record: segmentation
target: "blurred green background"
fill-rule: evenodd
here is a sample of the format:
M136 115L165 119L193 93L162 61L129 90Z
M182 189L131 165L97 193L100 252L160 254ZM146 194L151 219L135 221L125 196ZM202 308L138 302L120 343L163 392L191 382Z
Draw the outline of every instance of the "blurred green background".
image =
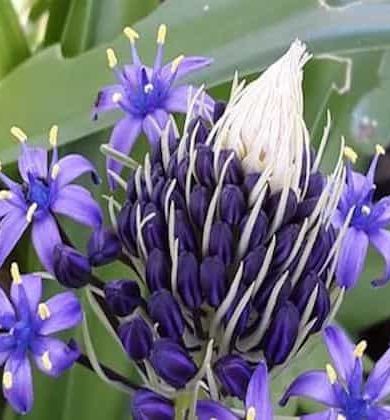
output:
M306 120L314 145L321 137L327 109L332 113L333 123L330 141L324 161L324 169L330 169L339 148L341 134L359 153L359 168L366 168L375 144L390 145L390 1L331 1L327 4L314 0L191 0L6 0L0 0L0 159L12 174L18 148L9 135L10 126L16 124L27 132L32 142L46 144L48 128L53 124L60 125L60 142L63 149L76 151L93 159L102 171L104 160L99 151L99 144L107 142L110 128L117 116L113 115L101 118L97 124L90 119L91 106L100 87L112 81L112 75L106 64L105 49L109 46L114 47L122 63L129 61L128 41L121 35L124 26L131 25L140 33L139 47L143 60L150 63L154 56L156 31L160 23L168 24L166 52L167 60L181 54L205 55L215 58L215 64L190 80L195 83L204 82L218 98L226 99L235 69L242 76L253 77L279 56L297 36L307 43L315 58L306 67L304 82ZM35 374L36 403L33 412L25 418L37 420L95 419L99 420L128 418L128 398L117 391L110 389L90 373L77 366L58 381ZM383 269L380 258L370 254L366 272L359 286L348 295L339 314L339 320L354 336L369 336L373 345L370 355L375 358L390 340L390 287L374 291L368 282ZM131 374L131 367L93 315L87 313L100 359L126 374ZM39 266L26 240L14 254L25 271L38 270ZM382 157L377 174L378 194L389 191L389 157ZM323 365L325 356L321 345L312 349L305 360L305 367ZM111 265L100 273L104 279L130 276L121 265ZM82 249L85 245L86 233L69 223L70 236ZM287 375L273 386L281 388L289 379L289 373L300 371L299 360ZM18 417L3 402L2 419L10 420ZM146 149L146 142L140 141L134 153L140 158ZM93 191L97 197L108 191L105 184ZM3 282L7 280L7 266L1 272Z

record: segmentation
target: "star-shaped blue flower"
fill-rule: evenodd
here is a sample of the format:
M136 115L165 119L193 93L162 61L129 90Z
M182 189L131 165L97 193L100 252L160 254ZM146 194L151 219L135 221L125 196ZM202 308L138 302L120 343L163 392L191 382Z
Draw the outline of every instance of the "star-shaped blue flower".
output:
M166 25L161 25L158 32L157 43L157 52L153 67L148 67L141 62L135 44L139 36L133 29L127 28L123 31L130 41L132 58L132 64L118 68L118 61L113 49L108 49L107 54L109 65L114 71L117 80L117 84L106 86L99 91L93 110L93 118L97 118L99 114L116 109L121 109L126 116L116 123L109 142L110 146L116 150L128 155L138 137L143 131L152 145L159 141L161 135L161 131L165 128L171 114L176 112L183 113L187 112L189 100L194 96L196 90L193 86L186 84L178 86L178 82L190 73L203 68L211 64L212 60L208 58L194 56L190 57L179 56L171 62L163 65ZM215 102L207 95L203 93L197 102L195 113L211 119ZM122 164L109 157L107 163L107 169L119 174L122 168ZM115 184L113 180L109 175L110 186L113 188Z
M324 330L324 339L333 365L327 365L326 371L309 371L299 376L290 386L281 400L281 404L285 405L290 397L301 397L308 398L328 407L327 411L303 416L302 420L390 420L390 406L382 404L390 396L390 350L387 351L377 363L365 382L364 377L362 357L367 344L364 340L355 346L346 335L340 327L330 326Z
M385 197L375 203L373 197L375 191L374 176L379 156L386 153L381 146L377 146L374 158L366 175L352 170L350 161L347 165L347 172L346 183L333 220L335 228L341 228L352 211L352 216L342 244L336 275L338 284L342 287L351 288L355 286L363 270L369 245L371 243L384 258L385 262L385 269L382 277L372 282L376 286L382 286L390 280L390 232L385 229L390 223L390 197ZM346 148L348 157L353 160L357 157L350 148Z
M253 420L257 419L266 420L273 420L273 413L272 404L269 392L267 367L265 362L260 362L250 379L246 393L245 404L245 415L247 420ZM221 404L215 401L209 400L202 400L197 403L196 415L199 420L208 420L212 419L225 420L238 420L241 418L225 407Z
M89 191L82 187L70 183L78 177L86 173L91 173L94 181L98 183L98 177L93 165L81 155L72 154L58 160L57 143L57 127L53 126L50 133L50 141L53 147L50 165L47 150L37 147L32 147L27 144L27 137L19 128L13 127L12 132L21 142L21 151L18 161L19 170L23 183L16 183L0 171L0 183L9 189L0 191L0 267L29 226L31 225L32 241L41 262L48 271L53 273L54 248L62 241L55 214L64 215L82 224L95 229L99 228L102 223L102 213L98 204L93 198Z
M45 303L40 303L42 292L42 282L40 277L34 274L20 275L17 264L13 263L11 267L11 272L13 279L9 300L4 291L0 288L0 322L2 330L0 337L0 364L5 366L2 380L4 396L16 411L23 414L31 410L33 403L33 386L30 359L33 359L38 369L47 375L57 377L72 366L79 356L79 351L75 346L66 344L50 335L74 327L82 321L82 312L80 304L75 295L71 292L62 293L50 298Z

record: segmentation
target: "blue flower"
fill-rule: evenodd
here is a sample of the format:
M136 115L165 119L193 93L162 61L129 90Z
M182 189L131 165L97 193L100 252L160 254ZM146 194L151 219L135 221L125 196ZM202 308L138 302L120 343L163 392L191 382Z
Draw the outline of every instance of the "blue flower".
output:
M0 173L0 182L8 189L0 191L0 267L29 226L31 226L33 244L41 262L48 271L53 272L54 247L62 242L58 225L54 215L58 214L66 216L82 224L95 229L102 225L102 213L100 207L87 190L80 186L70 184L73 180L85 173L91 173L94 181L98 183L98 177L94 167L89 161L80 155L72 154L58 160L57 143L57 126L53 126L50 132L50 142L53 147L51 162L48 162L48 152L42 148L29 146L26 142L28 137L17 127L13 127L11 131L21 143L21 151L18 161L19 170L23 183L19 184L7 177L4 173Z
M117 84L106 86L99 91L93 110L95 120L100 113L116 109L120 109L125 113L125 117L116 123L109 142L111 147L125 154L129 154L138 136L143 132L147 137L152 145L156 144L160 138L162 129L164 129L169 119L169 115L176 112L185 113L188 107L188 102L195 92L193 87L188 84L177 86L177 82L192 72L200 69L211 64L212 60L204 57L186 57L180 56L168 64L163 65L166 25L161 25L158 32L157 43L157 52L153 67L145 66L139 58L135 43L139 36L132 28L125 28L124 32L130 41L133 64L124 66L120 69L117 68L117 59L113 49L107 49L107 55L110 68L114 69L117 80ZM204 94L202 99L197 106L197 112L206 116L211 116L213 112L214 102L208 95ZM107 169L119 174L122 167L120 163L108 157L107 164ZM115 185L113 181L109 176L111 188Z
M26 413L31 410L33 403L33 388L30 358L32 358L39 370L48 375L56 377L72 366L79 356L79 352L75 346L68 345L56 338L51 337L52 334L74 327L82 321L82 311L78 300L74 294L70 292L61 293L51 298L44 303L40 303L42 292L42 282L40 277L34 274L20 275L17 264L13 263L10 268L13 279L9 300L4 291L0 288L0 322L2 329L0 336L0 364L4 364L3 383L4 396L15 410L20 413Z
M352 170L350 161L348 162L346 183L333 220L334 227L341 228L352 211L352 216L342 243L336 275L338 284L343 287L350 288L355 286L363 270L369 244L372 244L385 260L385 269L381 278L373 281L374 286L382 286L390 280L390 232L385 229L390 223L390 197L385 197L376 203L372 200L375 191L374 176L379 156L386 152L379 144L366 176ZM353 160L357 158L351 148L346 148L346 154Z
M302 419L313 420L335 420L339 419L352 420L364 419L371 420L390 420L390 407L381 404L390 394L390 349L385 353L377 363L365 382L364 377L362 357L367 345L364 340L355 346L346 335L340 327L330 326L324 330L324 339L333 365L327 364L326 371L309 371L301 375L290 385L282 399L280 404L285 405L290 397L302 397L309 398L328 407L326 411L315 414L303 416Z
M247 420L254 420L258 418L262 420L273 420L273 413L272 404L269 392L267 367L265 363L261 361L250 379L246 394L245 403L245 415ZM241 419L229 409L217 402L210 400L200 400L197 404L196 414L199 420L209 420L213 418L220 420L236 420Z

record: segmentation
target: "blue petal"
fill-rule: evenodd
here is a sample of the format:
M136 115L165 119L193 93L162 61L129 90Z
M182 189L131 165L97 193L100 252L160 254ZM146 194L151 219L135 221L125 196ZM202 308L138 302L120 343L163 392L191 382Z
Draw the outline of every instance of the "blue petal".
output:
M23 234L29 224L26 217L26 213L19 208L15 208L4 217L0 222L0 267L3 266L5 260L9 255Z
M57 163L59 166L60 170L56 179L55 180L55 185L58 189L70 183L82 175L86 173L91 173L94 182L98 184L99 178L96 169L92 163L87 159L80 155L74 154L70 154L59 160Z
M245 404L246 406L246 410L255 409L256 416L260 416L262 420L273 420L273 415L272 404L269 391L268 382L268 378L267 367L265 362L260 362L258 366L250 379L247 391Z
M169 117L165 110L159 109L152 113L147 116L143 122L143 130L148 139L152 146L159 142L161 137L161 134L168 122Z
M327 410L322 412L310 414L308 415L304 415L299 418L302 420L337 420L338 418L338 413L334 410Z
M95 120L99 114L119 108L119 104L113 101L113 95L118 92L124 96L124 92L123 87L119 84L107 86L101 89L98 93L92 112L92 116Z
M9 300L6 294L2 288L0 286L0 324L3 328L10 329L11 329L16 321L14 309Z
M76 326L82 321L83 315L80 303L75 294L71 292L65 292L56 295L45 302L49 310L50 316L42 322L39 332L43 335L47 335L71 328Z
M390 394L390 349L388 349L382 356L375 365L367 379L365 387L365 394L369 396L371 400L378 401L385 398Z
M101 226L103 217L101 209L89 191L82 187L77 185L67 185L58 191L51 207L54 212L64 215L88 227L97 228Z
M36 313L39 302L41 298L42 292L42 281L40 277L36 275L21 275L22 283L18 284L12 281L11 290L11 298L17 311L21 310L23 305L27 303L29 307L29 312L32 314ZM27 302L24 302L26 298Z
M114 149L126 155L129 155L137 139L141 132L142 124L142 120L134 118L128 115L126 117L117 122L111 134L109 145ZM106 166L108 171L109 169L119 175L122 171L123 165L112 158L108 157ZM115 183L108 174L109 183L112 190L115 186Z
M384 406L380 407L370 407L368 410L367 416L367 420L389 420L390 418L390 406Z
M201 400L197 402L196 413L198 420L208 420L212 419L225 420L239 420L239 418L230 410L219 403L214 401L208 400Z
M31 369L30 363L27 357L21 357L15 352L13 352L8 359L4 368L4 374L10 375L11 380L9 381L8 386L6 386L3 379L3 392L5 397L14 410L19 413L24 414L30 411L33 405L33 387Z
M369 243L368 237L366 233L353 227L349 227L345 236L343 239L341 250L339 257L336 275L337 282L340 287L351 288L355 286L363 270Z
M177 70L176 76L176 80L183 78L189 74L193 72L197 71L212 64L213 59L205 57L199 56L188 56L190 57L185 57L181 60ZM168 79L172 72L172 62L166 64L162 69L162 77Z
M332 388L326 373L322 371L310 371L299 375L289 387L283 396L280 402L281 405L286 405L290 397L303 397L311 399L320 403L326 406L334 407L338 406L338 402Z
M355 346L347 336L342 329L336 326L328 326L324 331L324 339L329 354L338 373L345 382L348 382L354 370L355 362L354 352Z
M37 254L42 264L48 272L53 273L53 265L54 249L56 245L62 243L57 224L53 216L49 212L44 216L34 220L32 228L32 241Z
M384 271L381 278L375 280L371 283L375 286L382 286L386 284L390 279L390 232L384 229L381 229L375 233L371 233L369 238L371 243L376 249L384 258L385 266Z
M28 175L29 173L35 177L42 179L47 179L48 163L48 154L46 150L42 148L36 147L31 147L24 143L21 148L21 152L19 156L18 163L19 170L20 174L24 181L28 183Z
M57 377L61 375L66 370L71 368L80 355L79 349L69 346L60 340L48 337L40 337L31 344L34 359L39 369L44 373L50 376Z

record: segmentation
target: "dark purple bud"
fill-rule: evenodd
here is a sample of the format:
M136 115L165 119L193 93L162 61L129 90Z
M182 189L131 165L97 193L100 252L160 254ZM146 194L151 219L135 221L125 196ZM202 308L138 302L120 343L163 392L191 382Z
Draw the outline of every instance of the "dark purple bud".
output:
M151 195L151 200L160 211L164 211L163 194L163 190L166 184L166 180L165 177L161 176L161 177L157 178L153 186L152 194Z
M143 301L139 287L136 281L121 279L112 281L106 284L104 288L105 296L106 301L111 311L116 315L122 317L126 316L132 313L138 306L142 305Z
M258 274L262 266L266 253L266 249L264 246L260 245L252 251L247 254L243 261L244 262L243 283L249 286L253 281L255 281Z
M192 310L199 308L202 303L202 294L199 275L199 265L195 256L191 253L183 252L178 259L178 289L185 305Z
M248 323L252 305L250 301L244 308L239 317L238 321L236 325L233 333L233 337L230 343L233 345L236 338L240 336L246 329ZM226 314L224 319L225 325L229 322L233 315L245 292L245 287L241 286L237 292L235 297Z
M305 271L307 272L311 270L318 272L322 267L325 262L332 247L336 238L334 230L332 226L327 229L321 228L313 247L311 251L308 259L305 265Z
M283 363L286 359L291 351L297 337L300 318L299 317L299 312L292 302L287 302L282 306L280 307L267 331L263 341L264 354L266 358L268 365L271 366L277 365Z
M121 252L121 245L117 236L112 230L103 228L97 230L93 232L88 243L87 247L89 260L92 266L99 266L107 264L112 262L117 259Z
M211 199L211 195L210 191L206 187L199 185L195 185L191 193L190 198L190 210L192 219L198 228L202 228L204 224L209 206Z
M320 281L319 286L317 299L313 310L312 319L317 318L317 320L313 327L311 331L314 332L320 331L322 327L330 312L331 307L330 306L330 297L328 291L326 287L322 281Z
M213 307L219 306L225 296L227 289L227 275L225 265L219 257L216 256L212 257L206 257L203 261L200 268L200 279L202 290L208 304Z
M119 239L125 249L131 254L135 256L138 256L136 241L136 212L137 204L132 204L131 202L127 201L119 213L117 219L117 231Z
M186 156L180 162L177 166L177 174L176 178L178 182L179 185L184 192L186 188L186 181L188 172L189 164L189 158L190 157Z
M321 195L322 192L325 185L325 181L324 177L320 172L316 172L316 173L310 175L309 180L308 188L306 193L305 198L317 197Z
M273 290L276 284L280 277L279 275L274 275L271 273L265 280L259 291L257 293L253 301L253 305L259 314L262 314L267 304ZM288 278L284 283L278 295L276 304L274 308L274 313L276 313L280 307L284 305L291 293L291 283Z
M218 121L223 114L226 108L226 102L221 101L217 101L216 103L215 101L213 116L213 121L214 123Z
M183 195L180 191L180 188L176 185L172 191L170 192L169 199L170 202L174 202L176 210L181 209L186 209L186 204L185 199ZM170 182L167 182L163 189L162 194L162 200L161 205L163 209L165 206L165 202L167 194L170 188Z
M243 194L241 190L238 186L230 184L226 184L222 190L220 198L220 214L221 220L226 222L232 225L236 225L240 223L245 214L246 210L246 202Z
M187 383L197 372L197 367L189 354L184 349L184 348L175 342L169 339L160 339L154 343L150 358L150 361L157 374L167 383L177 389L184 387Z
M226 174L224 178L224 183L229 184L233 184L238 185L242 183L244 179L243 169L241 163L236 154L236 153L231 150L223 150L220 152L218 166L219 172L220 174L226 162L233 153L233 158L229 163L226 170Z
M247 194L248 196L258 181L261 175L260 173L252 173L247 175L246 175L244 179L244 187Z
M188 131L189 133L188 138L188 142L187 146L189 146L190 141L192 137L193 131L198 126L197 131L195 137L195 144L203 144L205 143L209 133L209 130L206 125L204 120L201 118L196 118L190 123Z
M228 224L223 222L217 222L211 227L209 246L209 254L212 256L219 256L226 266L233 262L233 235L231 230Z
M261 209L253 227L250 237L248 247L248 252L256 248L264 242L267 233L268 225L268 219L265 213ZM249 216L245 216L242 221L240 225L240 232L243 232Z
M297 208L298 203L297 198L295 194L292 190L289 190L288 195L287 201L283 217L283 225L287 224L295 215ZM281 196L281 192L277 192L279 193L272 194L267 201L266 206L266 212L269 220L272 220L275 215L278 208Z
M57 244L54 249L54 274L59 283L68 288L79 288L83 287L89 283L91 276L91 267L87 257L83 255L75 249L71 247L61 244Z
M271 263L273 268L276 268L283 264L289 256L295 244L300 230L300 226L296 224L292 224L284 227L276 234L276 245L273 258Z
M160 211L152 203L148 203L145 208L144 212L143 217L144 218L151 214L155 214L150 220L145 223L142 229L142 236L146 247L148 252L151 252L155 247L161 250L165 250L167 246L167 228L164 217Z
M181 252L185 251L192 252L196 252L197 248L194 232L185 212L182 210L175 210L175 237L179 239L179 251Z
M142 317L137 316L119 327L119 336L124 348L129 356L131 358L135 360L143 360L149 356L153 343L153 337L151 329Z
M169 290L171 283L171 272L170 257L163 252L157 248L156 248L150 252L146 264L146 281L149 289L152 293L161 289L165 289Z
M185 325L182 313L178 304L170 292L166 290L161 290L154 293L148 300L148 312L154 322L158 322L158 332L163 337L168 337L176 341L180 341L184 332Z
M207 187L214 187L215 185L214 167L213 164L214 155L210 147L205 146L201 145L197 145L196 149L197 151L197 156L195 166L196 173L200 183Z
M228 395L236 397L244 401L249 381L253 372L253 369L248 362L239 356L235 355L228 355L219 359L214 365L213 369L224 390Z
M175 411L173 403L169 400L162 396L149 390L141 389L136 392L132 400L132 407L131 412L133 420L173 420L175 417Z
M297 222L303 221L306 218L310 216L313 212L318 202L318 197L314 197L306 199L305 199L301 202L298 204L296 212L294 217L293 220Z
M128 179L126 193L128 201L132 204L133 204L137 201L138 197L135 182L135 176L131 175Z

